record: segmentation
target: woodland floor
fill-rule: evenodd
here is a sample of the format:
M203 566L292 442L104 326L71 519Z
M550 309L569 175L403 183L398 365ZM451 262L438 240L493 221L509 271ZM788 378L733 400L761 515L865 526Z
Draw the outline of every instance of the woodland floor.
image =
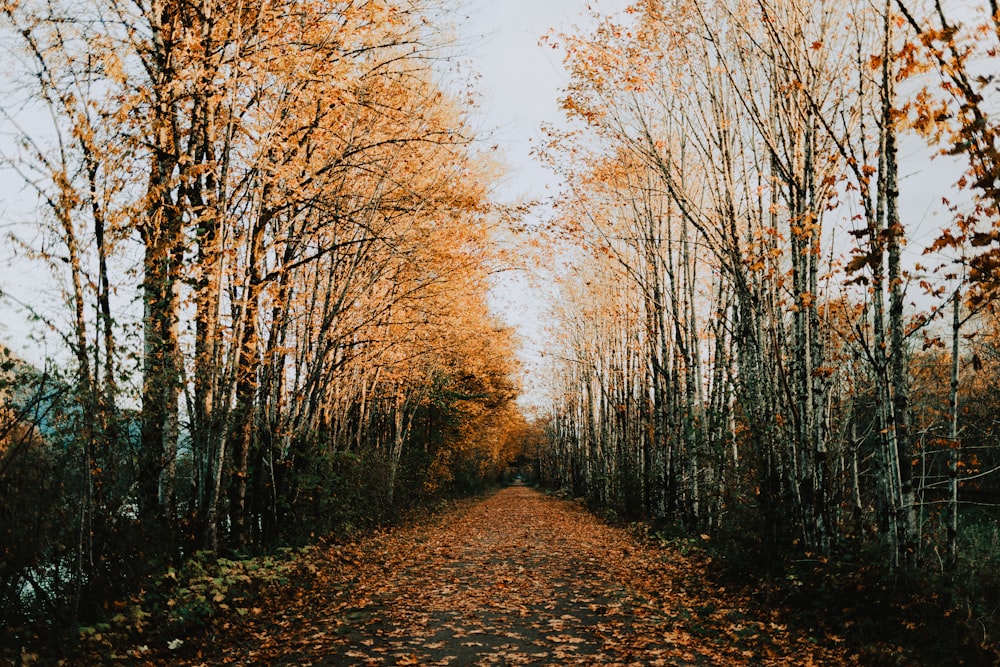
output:
M308 582L274 591L247 616L217 623L206 633L185 639L178 647L147 646L117 664L156 665L597 665L869 665L874 654L860 655L834 631L796 625L780 610L759 604L752 596L710 582L705 556L692 558L642 541L625 529L609 526L573 502L557 499L523 486L513 486L480 501L466 503L432 520L384 533L352 545L327 548L310 564ZM895 657L880 664L932 664L888 650ZM952 664L981 664L981 658Z

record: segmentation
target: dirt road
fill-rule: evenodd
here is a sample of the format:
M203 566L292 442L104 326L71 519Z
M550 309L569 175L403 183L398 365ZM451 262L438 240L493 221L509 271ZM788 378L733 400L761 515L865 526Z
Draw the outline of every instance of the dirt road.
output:
M831 665L808 643L781 636L783 627L750 617L740 608L726 608L699 589L697 568L670 551L647 547L623 530L608 526L574 503L549 497L524 486L513 486L423 525L398 530L361 542L356 548L334 548L316 564L315 583L309 588L289 591L279 607L227 627L211 641L189 642L172 656L175 662L193 665L650 665L813 664L813 658Z
M365 582L370 604L359 611L363 621L345 635L349 645L328 658L333 664L345 664L351 660L374 663L464 665L558 664L624 662L640 657L648 661L667 646L660 635L651 641L651 627L637 619L636 602L623 582L629 578L624 561L632 545L579 509L567 503L554 501L523 486L504 490L436 529L416 538L412 561L388 580Z

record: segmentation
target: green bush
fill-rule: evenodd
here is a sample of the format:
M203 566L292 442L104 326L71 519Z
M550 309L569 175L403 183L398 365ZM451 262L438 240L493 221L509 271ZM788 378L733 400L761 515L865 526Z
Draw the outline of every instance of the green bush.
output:
M274 555L243 559L218 558L211 552L199 551L177 568L169 568L155 580L149 590L136 597L108 622L79 628L81 640L102 642L109 636L128 634L141 635L154 628L157 634L178 635L209 626L215 618L234 613L241 616L249 614L262 591L273 585L284 585L301 566L307 550L282 549Z

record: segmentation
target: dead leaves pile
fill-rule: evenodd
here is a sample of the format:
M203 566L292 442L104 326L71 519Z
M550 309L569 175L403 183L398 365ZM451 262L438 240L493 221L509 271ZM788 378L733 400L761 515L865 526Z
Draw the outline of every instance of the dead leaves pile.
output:
M839 665L852 663L833 639L797 636L774 619L754 612L750 601L710 588L700 565L673 552L641 543L624 530L608 526L572 502L551 498L529 488L514 486L478 503L469 503L433 521L377 535L354 545L329 548L304 561L296 583L262 604L261 613L218 623L210 636L185 640L180 648L153 647L132 664L237 665L523 665L527 664L700 665Z

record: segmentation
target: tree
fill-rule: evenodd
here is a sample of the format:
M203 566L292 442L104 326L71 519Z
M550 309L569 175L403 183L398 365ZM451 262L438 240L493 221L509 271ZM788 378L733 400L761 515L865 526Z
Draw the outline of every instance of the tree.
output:
M908 313L906 286L921 268L906 266L903 253L909 231L900 216L898 139L906 108L895 87L918 71L913 46L900 37L891 3L878 7L755 0L751 2L638 2L620 19L600 19L594 34L559 37L572 76L562 105L575 128L552 133L545 157L569 182L554 224L559 241L582 249L573 258L586 289L562 292L579 310L601 303L601 326L573 311L564 317L570 336L553 425L553 465L570 451L587 463L619 441L649 443L641 469L647 498L660 494L665 501L644 506L654 516L681 516L697 530L726 533L725 517L742 527L750 518L760 526L758 548L771 550L793 543L811 552L830 553L842 534L862 531L872 506L893 567L912 568L918 557L917 491L913 478L914 438L910 397L912 339L942 311ZM618 389L650 402L628 414L656 415L635 435L595 398ZM940 299L941 285L921 276L920 285L932 299ZM862 462L873 453L880 462L877 472L866 476ZM617 356L617 340L630 340L630 355ZM868 416L878 427L866 436Z
M78 571L81 597L101 602L119 584L135 583L129 561L148 571L200 550L258 551L346 525L385 520L422 492L420 479L440 452L433 487L443 494L464 471L467 488L499 473L519 423L514 407L512 344L485 306L490 272L498 263L489 234L499 215L488 198L494 168L478 151L466 118L468 100L443 86L437 60L450 57L443 39L446 9L434 2L282 2L250 9L212 0L196 3L106 1L89 7L31 2L3 7L5 32L29 64L23 96L1 107L19 142L5 159L37 193L47 216L40 259L65 276L71 325L64 340L74 359L69 451L82 451L79 488L78 561L101 563ZM30 111L43 107L53 121L50 131L23 123L22 100ZM139 400L138 414L122 409Z

